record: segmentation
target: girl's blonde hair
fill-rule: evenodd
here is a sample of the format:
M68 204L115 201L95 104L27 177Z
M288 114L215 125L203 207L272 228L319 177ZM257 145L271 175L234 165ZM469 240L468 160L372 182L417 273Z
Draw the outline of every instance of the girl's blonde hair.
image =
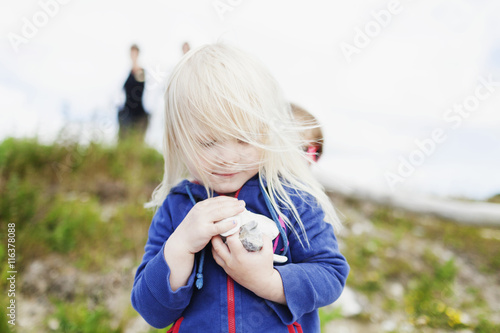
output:
M282 211L291 211L293 218L297 221L304 240L309 244L302 221L290 196L303 195L314 197L325 213L325 219L338 229L341 224L332 205L319 182L314 178L308 165L308 160L301 148L302 144L299 133L305 129L293 120L289 103L285 101L277 83L266 68L257 60L237 48L219 43L200 47L186 54L175 68L170 76L165 95L165 128L163 152L165 161L163 182L154 190L152 200L147 206L157 207L161 205L172 187L188 174L187 164L197 167L200 157L206 153L205 141L211 144L231 138L253 145L261 150L261 160L258 166L260 185L266 184L272 206L290 228L299 236L292 223ZM202 170L197 169L203 184L207 184ZM213 196L212 190L205 185L209 197ZM310 200L304 199L310 205L316 205Z

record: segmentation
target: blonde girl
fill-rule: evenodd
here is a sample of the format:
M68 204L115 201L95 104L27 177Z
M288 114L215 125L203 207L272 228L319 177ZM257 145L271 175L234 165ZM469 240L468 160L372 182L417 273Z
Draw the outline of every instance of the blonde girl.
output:
M154 192L150 206L158 207L150 228L143 260L137 271L132 292L132 306L154 327L165 327L173 323L171 332L319 332L318 308L331 303L341 295L349 269L346 261L339 251L333 229L341 225L328 198L310 172L299 134L302 129L293 119L288 102L284 99L277 83L261 63L241 50L224 44L202 46L187 53L173 71L165 94L164 179ZM233 228L235 221L229 218L246 210L273 219L281 234L273 241L264 235L264 245L260 251L248 252L240 242L237 233L223 240L219 235ZM273 253L287 257L286 263L273 263Z

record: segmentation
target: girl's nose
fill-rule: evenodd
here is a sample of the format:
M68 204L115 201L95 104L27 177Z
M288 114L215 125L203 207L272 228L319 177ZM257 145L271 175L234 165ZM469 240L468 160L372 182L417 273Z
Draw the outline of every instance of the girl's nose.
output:
M217 157L221 164L233 164L239 162L241 155L241 147L238 146L238 142L235 140L228 140L220 145L218 151L218 155Z

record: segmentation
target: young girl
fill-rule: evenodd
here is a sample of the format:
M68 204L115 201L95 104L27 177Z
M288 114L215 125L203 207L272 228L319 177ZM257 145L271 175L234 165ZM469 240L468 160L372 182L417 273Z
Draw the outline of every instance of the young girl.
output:
M171 74L165 95L166 106L164 147L165 173L163 181L153 194L152 205L158 208L151 225L143 259L137 271L131 297L134 308L154 327L162 328L174 323L170 332L320 332L318 308L334 302L342 292L349 269L344 257L340 254L332 226L339 227L340 223L328 198L311 174L299 135L300 129L293 120L289 105L283 97L277 84L268 71L256 60L238 49L226 45L216 44L201 47L186 54ZM220 235L235 227L235 220L228 219L246 210L273 219L280 232L274 241L263 235L264 245L260 251L248 252L240 242L238 232L224 239ZM286 263L273 263L273 253L287 257ZM180 180L189 173L191 180Z

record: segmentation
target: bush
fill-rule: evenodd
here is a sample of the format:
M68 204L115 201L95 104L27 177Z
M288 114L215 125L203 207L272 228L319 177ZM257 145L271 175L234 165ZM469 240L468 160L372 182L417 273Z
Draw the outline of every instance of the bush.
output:
M91 310L85 303L68 304L60 302L56 305L57 309L52 319L56 323L50 331L57 333L108 333L119 332L119 329L112 330L109 324L111 315L103 306L98 306Z
M51 208L47 214L35 227L33 231L34 236L43 241L51 250L63 253L67 253L93 238L103 229L99 214L99 208L96 200L83 200L79 199L69 200L57 196Z

